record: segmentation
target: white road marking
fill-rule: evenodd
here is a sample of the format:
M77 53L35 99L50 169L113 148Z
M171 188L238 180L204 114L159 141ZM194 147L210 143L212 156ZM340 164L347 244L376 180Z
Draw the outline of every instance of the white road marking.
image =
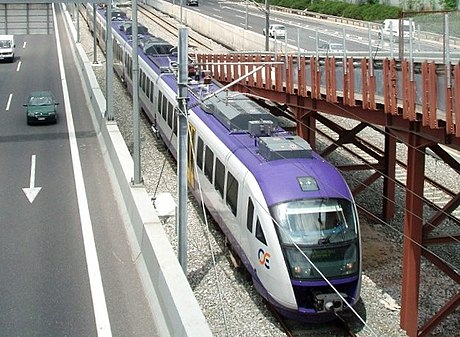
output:
M92 227L81 165L76 138L65 73L64 69L62 51L60 43L58 28L54 3L53 4L53 15L58 56L60 70L67 124L69 135L70 148L79 210L84 244L85 253L93 305L97 332L98 336L111 337L112 335L102 281Z
M26 47L27 43L25 40L23 44L23 49L27 48Z
M16 71L19 72L22 62L23 61L19 61L17 66Z
M6 109L4 110L8 111L10 107L13 95L14 94L10 93L9 96L6 107Z
M36 161L36 155L32 155L31 160L31 167L30 180L29 187L27 188L23 188L23 190L30 203L32 204L34 200L40 191L42 187L35 187L35 181Z

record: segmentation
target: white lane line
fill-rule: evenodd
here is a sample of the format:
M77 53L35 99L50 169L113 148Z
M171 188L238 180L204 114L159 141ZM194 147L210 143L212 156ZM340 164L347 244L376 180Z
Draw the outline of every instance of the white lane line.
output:
M53 4L53 15L58 55L59 65L61 76L67 124L69 133L70 148L79 210L87 265L88 269L89 279L97 332L98 336L111 337L112 335L100 270L99 265L94 237L86 193L78 148L70 103L68 90L64 68L62 52L59 36L58 28L54 3Z
M16 71L19 72L22 62L23 61L19 61L17 66Z
M24 40L23 47L21 48L25 49L27 44L26 40L25 42Z
M10 93L9 96L6 107L6 109L4 110L8 111L10 107L13 95L14 94Z

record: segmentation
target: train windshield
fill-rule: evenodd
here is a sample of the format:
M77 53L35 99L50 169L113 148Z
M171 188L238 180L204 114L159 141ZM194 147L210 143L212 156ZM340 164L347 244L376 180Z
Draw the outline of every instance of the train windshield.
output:
M322 279L321 273L326 277L343 277L358 273L360 255L357 222L357 218L352 203L344 199L316 199L314 200L299 200L281 204L271 208L271 212L273 216L282 248L291 276L295 279L302 279L317 280Z
M301 200L293 201L277 205L271 208L271 212L275 222L279 235L282 244L313 245L344 242L356 239L358 234L356 224L357 223L351 202L344 199L307 199Z

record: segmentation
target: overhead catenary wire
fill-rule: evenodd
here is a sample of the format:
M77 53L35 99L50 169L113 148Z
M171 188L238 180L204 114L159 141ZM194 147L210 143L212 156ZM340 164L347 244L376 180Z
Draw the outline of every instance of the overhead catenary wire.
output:
M333 286L331 282L319 269L305 254L301 249L296 243L292 241L292 243L296 248L307 260L332 289L351 310L366 327L372 334L374 336L378 336L374 331L368 324L352 307L345 299L339 291ZM284 231L284 230L271 215L268 210L265 209L265 206L259 203L260 208L267 212L267 214L271 217L273 222L280 230ZM194 159L194 171L198 173L197 165ZM191 151L195 159L196 157L195 148ZM201 184L199 184L199 192L201 196L202 196ZM204 210L205 206L203 201L201 203ZM247 145L240 143L244 148ZM197 173L198 181L200 175ZM258 200L254 200L255 202L259 202ZM206 216L205 218L206 224L207 222ZM201 197L201 200L204 200L203 197Z
M368 165L370 170L371 169L375 170L378 172L384 177L388 178L389 179L394 182L398 182L397 181L387 175L383 172L378 170L370 165ZM353 113L345 108L337 104L335 104L337 108L343 110L352 115L353 115ZM297 120L296 122L309 129L313 131L317 131L311 127L302 123L301 121ZM367 123L367 122L363 120L358 116L355 115L357 121ZM385 131L381 131L387 136L396 138L394 135L386 133ZM414 148L414 150L424 154L425 156L425 153L421 150L417 148ZM460 242L459 240L454 237L450 235L449 235L454 241L459 242ZM452 218L452 215L444 212L444 213L448 218ZM252 91L250 87L246 86L243 86L250 92ZM341 144L335 143L338 147L343 147ZM423 201L423 196L416 196L422 199ZM279 109L282 113L283 114L285 114L283 110ZM410 144L406 144L406 146L410 147ZM436 227L431 224L429 225L434 227L435 228ZM457 173L459 172L453 168ZM411 190L410 193L414 193ZM418 215L413 214L413 215L418 216Z
M437 255L432 251L420 245L419 243L415 242L418 245L423 249L427 250L428 251L433 254L439 258L439 256ZM413 242L415 241L413 239L409 238L403 233L401 233L399 230L399 234L403 234L402 235L402 236L407 238ZM449 264L449 262L444 260L441 257L441 261L442 260L448 264ZM389 225L388 223L387 225Z

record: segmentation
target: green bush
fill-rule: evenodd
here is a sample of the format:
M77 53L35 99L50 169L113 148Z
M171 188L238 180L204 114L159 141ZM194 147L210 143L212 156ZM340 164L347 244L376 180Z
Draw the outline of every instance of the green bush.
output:
M337 1L305 0L268 0L270 5L291 8L301 10L306 10L314 12L360 20L373 21L381 21L388 18L398 18L401 11L400 7L382 5L377 3L379 0L366 0L361 4L353 4L341 1ZM266 0L256 0L259 4L264 4ZM447 2L456 0L440 0Z
M443 8L443 9L448 10L453 10L457 9L457 4L456 0L440 0L440 4L442 4Z

